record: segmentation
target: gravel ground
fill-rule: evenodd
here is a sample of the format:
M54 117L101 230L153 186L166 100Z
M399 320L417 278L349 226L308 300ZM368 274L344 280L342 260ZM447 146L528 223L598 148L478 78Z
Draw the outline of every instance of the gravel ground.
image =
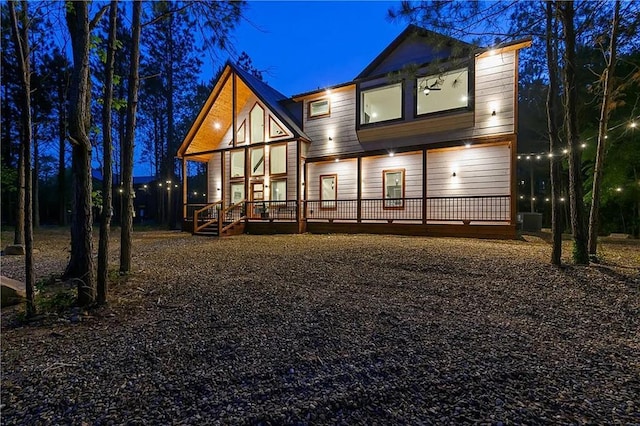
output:
M536 237L523 241L504 241L359 235L238 236L221 240L158 231L135 234L135 274L114 285L110 307L93 311L79 323L69 323L67 316L24 327L15 327L3 311L2 348L2 424L16 424L498 424L640 424L640 245L631 243L606 244L601 251L608 267L569 267L558 269L547 264L551 247ZM37 273L42 276L63 270L68 250L66 235L54 230L38 239ZM15 257L2 257L2 274L21 279L22 260ZM114 269L119 255L114 249Z

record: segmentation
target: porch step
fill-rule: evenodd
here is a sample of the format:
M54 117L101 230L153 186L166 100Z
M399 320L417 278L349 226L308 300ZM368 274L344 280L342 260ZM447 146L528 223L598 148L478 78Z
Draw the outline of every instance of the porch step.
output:
M217 224L213 224L202 229L194 233L194 235L208 236L212 237L216 237L220 236L218 233L218 229ZM227 236L238 235L244 233L245 226L243 222L234 226L233 226L225 231L222 236ZM225 227L228 223L224 223Z
M194 233L194 235L208 236L212 236L215 237L219 236L217 224L213 224L202 229L197 232Z

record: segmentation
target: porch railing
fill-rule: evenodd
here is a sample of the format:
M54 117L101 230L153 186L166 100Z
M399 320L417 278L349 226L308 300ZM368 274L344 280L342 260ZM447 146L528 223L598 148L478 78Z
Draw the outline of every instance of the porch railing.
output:
M382 199L316 200L301 201L300 205L296 200L276 201L242 201L225 209L221 201L206 205L187 205L187 212L194 212L188 219L193 218L195 232L217 221L220 214L221 219L220 228L242 220L255 221L295 221L299 218L304 218L309 221L390 222L418 223L431 222L511 222L511 200L509 195L487 196L442 197Z
M208 204L201 208L194 210L193 217L193 233L197 232L206 227L212 224L217 222L219 218L219 213L222 207L222 200L214 203Z
M298 204L296 200L279 201L275 201L256 201L246 202L247 219L287 221L295 221Z
M427 197L424 207L422 198L373 199L351 200L310 200L305 202L304 217L309 221L384 221L393 222L397 221L412 222L432 221L443 222L509 222L511 213L510 199L509 195L497 196L438 197Z
M222 220L218 222L219 230L219 236L225 231L246 219L245 206L245 200L243 200L222 210L220 215Z

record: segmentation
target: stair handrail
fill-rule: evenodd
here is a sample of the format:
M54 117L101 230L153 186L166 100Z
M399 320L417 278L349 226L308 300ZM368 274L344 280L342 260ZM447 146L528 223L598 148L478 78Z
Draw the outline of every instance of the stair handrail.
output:
M227 230L244 220L246 220L246 210L245 213L235 220L228 224L223 226L224 220L219 220L218 225L219 235L222 236L222 233ZM230 206L220 211L220 217L223 218L225 217L227 212L239 207L243 206L247 199L243 199L237 203Z
M198 222L198 218L199 214L205 211L210 209L217 208L217 206L220 206L219 210L221 211L223 206L222 200L216 201L218 202L211 203L200 209L194 211L193 228L193 233L196 233L209 225L219 221L219 216L213 219L207 221L200 226Z

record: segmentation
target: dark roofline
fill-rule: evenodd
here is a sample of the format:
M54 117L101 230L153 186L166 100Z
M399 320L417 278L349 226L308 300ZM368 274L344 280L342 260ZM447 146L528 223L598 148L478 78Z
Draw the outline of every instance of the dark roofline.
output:
M229 61L229 65L235 73L254 93L263 104L269 107L269 108L274 115L292 131L294 138L302 138L308 141L310 141L309 137L305 134L294 118L290 116L286 109L279 111L280 108L267 101L257 86L260 84L271 90L281 98L275 100L278 104L289 99L284 95L266 83L253 76L235 64ZM249 78L255 80L255 84L249 82Z
M355 84L355 81L347 81L349 82L345 82L334 85L305 92L291 96L291 99L295 100L296 98L305 97L316 93L320 93L327 90L337 89L351 85Z
M470 49L475 49L476 46L454 38L449 36L443 35L426 29L413 24L409 24L385 49L354 78L354 80L358 80L366 78L370 72L382 62L389 54L412 34L416 33L421 34L425 34L427 33L445 39L449 42L459 44Z

